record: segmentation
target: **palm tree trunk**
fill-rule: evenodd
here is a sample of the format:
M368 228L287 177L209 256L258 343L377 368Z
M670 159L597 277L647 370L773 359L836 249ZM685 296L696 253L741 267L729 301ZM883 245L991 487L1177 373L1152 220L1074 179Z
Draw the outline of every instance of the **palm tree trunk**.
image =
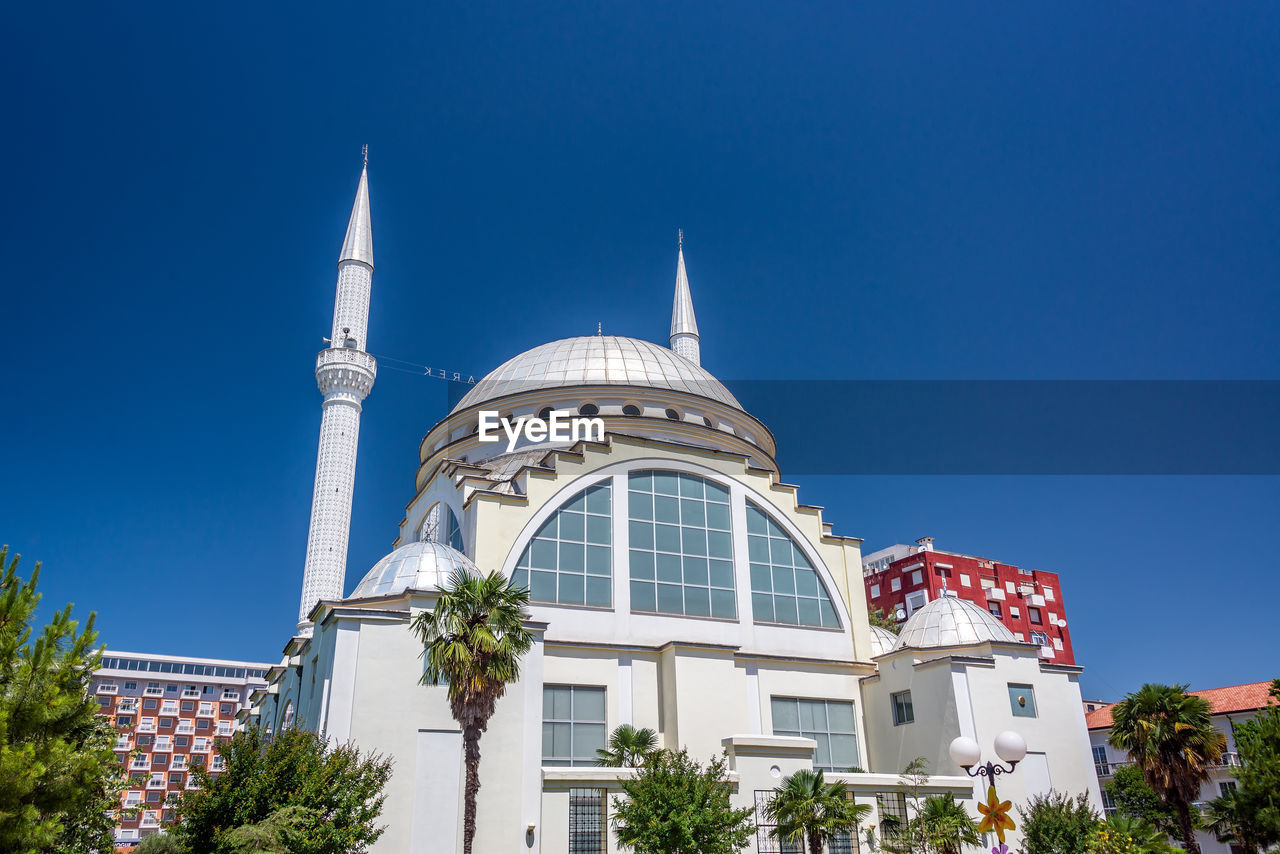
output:
M807 835L809 854L823 854L823 850L824 844L822 834L815 832L809 832Z
M1195 838L1189 804L1182 800L1178 800L1175 805L1185 850L1191 854L1201 854L1201 850Z
M463 850L464 854L471 854L473 841L476 829L476 821L477 797L480 786L479 773L481 728L475 725L467 725L463 730L465 774L464 803L464 841Z

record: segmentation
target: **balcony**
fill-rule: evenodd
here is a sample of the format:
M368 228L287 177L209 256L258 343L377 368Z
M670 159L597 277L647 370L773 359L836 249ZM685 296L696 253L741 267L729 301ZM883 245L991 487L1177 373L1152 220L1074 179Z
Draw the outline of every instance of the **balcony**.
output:
M1098 777L1109 777L1113 775L1117 769L1132 764L1131 762L1106 762L1104 763L1095 763L1095 769Z
M163 777L159 779L150 779L147 784L147 789L152 790L163 789L167 787L167 782Z
M114 684L101 684L96 688L96 693L100 695L116 695L118 692L118 685Z
M140 722L137 728L137 732L147 734L154 734L156 731L156 725L154 721L149 722Z
M1006 600L1006 593L1002 588L992 587L985 590L986 595L989 600L1004 601Z
M137 711L137 700L127 698L121 700L117 708L117 713L133 713Z
M176 731L176 734L183 735L191 735L194 731L194 725L193 721L189 719L179 721Z
M166 700L162 703L161 714L171 716L176 716L178 713L178 706L176 701L172 700Z
M142 819L139 826L142 828L159 828L159 821L157 811L149 811L144 811Z
M150 765L149 757L145 755L140 755L134 757L130 765L131 770L145 771L150 769Z
M143 692L144 696L151 697L162 697L164 692L162 687L146 687Z
M240 699L240 693L237 691L225 689L221 698L224 701L234 701L238 702Z
M128 751L132 749L132 741L130 737L126 735L127 736L118 736L113 750L118 751Z
M123 803L123 809L137 809L142 803L141 794L130 792Z
M181 695L181 699L198 699L200 696L200 692L195 689L184 689Z
M170 771L184 771L188 768L186 757L185 755L174 755L170 765Z
M1029 604L1035 607L1045 607L1046 604L1044 596L1039 594L1032 594L1029 598Z
M1239 767L1241 764L1240 759L1238 754L1233 752L1224 752L1212 766L1216 768L1228 768Z

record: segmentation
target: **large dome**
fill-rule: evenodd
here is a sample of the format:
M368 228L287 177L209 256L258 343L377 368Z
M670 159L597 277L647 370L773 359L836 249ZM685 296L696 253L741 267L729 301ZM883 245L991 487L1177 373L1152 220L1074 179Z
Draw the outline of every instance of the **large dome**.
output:
M479 574L479 570L473 562L460 552L442 543L425 541L419 541L400 546L375 564L356 587L348 599L355 599L397 594L409 589L420 590L431 590L441 588L457 570Z
M485 401L528 390L560 387L606 385L663 388L695 394L740 409L741 405L727 389L706 370L666 348L644 340L613 336L584 336L553 341L517 355L488 374L465 395L453 411L457 412Z
M919 649L967 645L989 641L1017 643L1017 639L1009 629L987 611L973 603L953 595L944 595L916 611L905 623L893 647L894 651L909 647Z

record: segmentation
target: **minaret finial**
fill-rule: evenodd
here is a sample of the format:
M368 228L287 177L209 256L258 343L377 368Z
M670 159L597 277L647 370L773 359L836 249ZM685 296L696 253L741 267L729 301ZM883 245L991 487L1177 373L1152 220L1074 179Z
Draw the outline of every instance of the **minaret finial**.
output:
M368 159L368 144L364 144L362 148L363 160L363 164L367 167Z
M339 265L346 261L359 261L373 268L373 255L371 222L367 173L367 144L363 147L364 165L358 184L357 190L347 230L339 257Z
M682 250L683 236L683 230L678 228L678 249Z
M602 336L602 322L598 322L597 327L597 336Z

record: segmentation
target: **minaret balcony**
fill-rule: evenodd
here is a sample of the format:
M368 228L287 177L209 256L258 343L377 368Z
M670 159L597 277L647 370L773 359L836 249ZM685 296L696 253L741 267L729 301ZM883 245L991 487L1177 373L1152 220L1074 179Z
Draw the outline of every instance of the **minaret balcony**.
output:
M368 353L354 348L337 347L324 350L317 355L316 376L321 391L327 396L332 391L343 391L353 394L361 399L369 392L376 376L376 360Z

